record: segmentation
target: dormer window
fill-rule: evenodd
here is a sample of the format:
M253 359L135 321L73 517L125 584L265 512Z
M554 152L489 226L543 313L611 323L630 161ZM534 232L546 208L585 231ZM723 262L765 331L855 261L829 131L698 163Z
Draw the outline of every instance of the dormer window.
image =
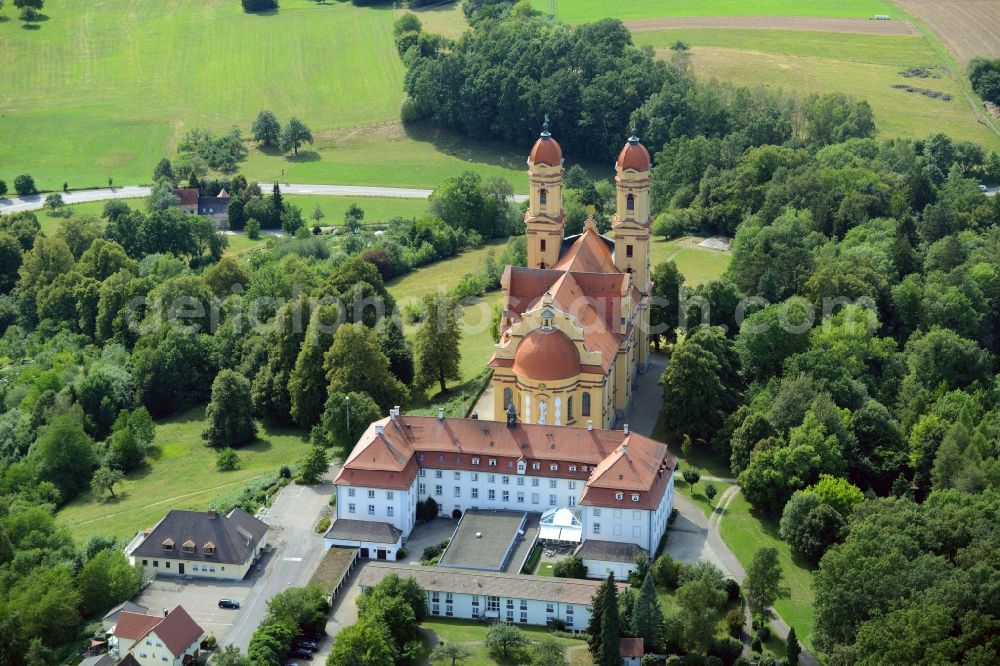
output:
M550 471L558 471L558 464L551 464L550 467Z
M517 462L517 470L518 474L522 474L524 473L526 469L526 465L525 461L522 460Z
M497 460L493 458L489 458L491 459L488 459L488 466L492 467L496 467L497 465Z
M538 462L534 462L532 465L532 469L535 470L540 470L540 463Z
M577 470L577 466L573 465L571 466L569 466L569 471L572 472L576 472Z
M638 502L639 500L639 495L637 494L632 494L631 498L633 502Z
M207 542L203 548L203 554L207 556L214 555L216 550L215 544L211 542Z
M195 550L195 543L191 540L187 540L182 546L183 552L188 553L193 553Z
M172 539L168 538L162 542L162 550L169 551L173 550L175 543Z
M623 498L623 493L621 492L616 492L615 495L615 499L621 501Z
M549 310L545 310L542 314L542 325L543 329L550 329L553 327L554 313Z
M472 465L478 466L480 463L480 459L477 457L473 457L472 460Z

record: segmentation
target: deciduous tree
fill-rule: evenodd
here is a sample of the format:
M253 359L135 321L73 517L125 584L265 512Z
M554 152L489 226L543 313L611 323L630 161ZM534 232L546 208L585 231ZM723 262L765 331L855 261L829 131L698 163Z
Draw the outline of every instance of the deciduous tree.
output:
M257 434L257 427L253 417L251 397L251 385L247 379L234 371L225 369L218 374L213 382L211 400L206 411L207 426L201 437L211 446L237 446L253 441Z
M461 380L460 364L461 360L461 310L457 303L446 295L438 293L426 296L423 301L425 317L416 335L415 348L417 367L415 386L425 388L435 383L439 385L441 392L445 392L447 380Z

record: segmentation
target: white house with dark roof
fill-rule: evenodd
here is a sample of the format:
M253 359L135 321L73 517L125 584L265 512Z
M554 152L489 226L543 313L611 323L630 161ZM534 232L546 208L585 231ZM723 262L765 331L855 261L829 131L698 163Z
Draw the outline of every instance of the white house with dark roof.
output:
M224 517L214 511L203 512L183 510L171 510L152 529L133 540L126 554L133 565L140 564L146 577L158 576L184 576L230 580L242 580L266 548L268 528L266 524L237 507Z
M377 525L380 535L391 527L400 532L404 543L414 525L417 502L432 496L443 516L473 508L541 513L553 508L569 508L579 519L574 541L594 539L632 544L652 554L656 550L673 507L675 459L664 444L627 430L612 430L520 423L510 414L507 423L458 418L403 416L395 408L390 416L370 424L335 479L337 516L331 530L342 520L355 534L358 521Z

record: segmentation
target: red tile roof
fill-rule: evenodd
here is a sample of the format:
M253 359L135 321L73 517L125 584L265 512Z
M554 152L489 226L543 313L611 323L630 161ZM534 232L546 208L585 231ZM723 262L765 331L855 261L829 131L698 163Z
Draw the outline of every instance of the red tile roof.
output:
M589 227L575 239L573 243L562 255L559 260L553 268L557 270L590 273L619 273L610 250L606 241L595 229Z
M542 135L535 143L529 155L528 162L529 165L540 164L551 166L557 166L561 165L563 156L560 146L557 141L549 136Z
M200 194L199 190L195 188L176 188L172 191L175 196L179 197L181 206L192 206L197 207Z
M616 161L616 168L624 170L629 169L636 171L646 171L650 168L651 160L649 153L645 146L633 137L625 145L620 152Z
M385 418L370 425L357 444L335 480L335 484L397 489L410 488L420 467L454 470L466 470L513 474L520 459L526 462L526 475L579 479L587 482L580 504L589 496L592 504L650 509L657 506L676 462L664 444L635 433L625 434L621 431L560 426L520 424L511 429L504 423L471 419L399 416ZM400 471L398 455L406 452L410 457ZM640 492L640 502L632 502L630 494ZM614 497L615 491L625 493L622 501ZM589 487L595 479L599 485L591 491ZM620 450L626 442L627 455ZM539 463L539 470L532 469L533 463ZM623 476L615 485L618 473Z
M145 635L152 629L161 622L164 618L153 615L146 615L123 611L119 616L113 631L111 633L118 638L127 641L135 642Z
M518 345L513 364L513 369L516 374L525 376L538 381L553 381L571 378L581 374L580 354L576 346L565 333L557 329L551 330L538 329L525 336Z
M191 617L182 606L177 606L151 630L156 634L175 657L182 655L193 644L200 641L205 632Z
M644 640L641 636L636 638L619 638L619 653L621 657L641 657L645 655Z

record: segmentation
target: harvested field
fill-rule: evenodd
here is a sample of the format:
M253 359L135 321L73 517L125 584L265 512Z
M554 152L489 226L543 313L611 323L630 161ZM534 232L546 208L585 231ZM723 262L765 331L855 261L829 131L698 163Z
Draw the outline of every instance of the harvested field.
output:
M909 21L901 20L880 21L868 19L791 16L711 16L709 17L684 17L639 19L624 21L625 25L633 32L681 29L712 28L723 29L769 29L832 32L894 36L919 36L919 32Z
M958 59L964 64L974 56L1000 57L1000 4L995 0L895 0L898 5L922 22L939 37Z

